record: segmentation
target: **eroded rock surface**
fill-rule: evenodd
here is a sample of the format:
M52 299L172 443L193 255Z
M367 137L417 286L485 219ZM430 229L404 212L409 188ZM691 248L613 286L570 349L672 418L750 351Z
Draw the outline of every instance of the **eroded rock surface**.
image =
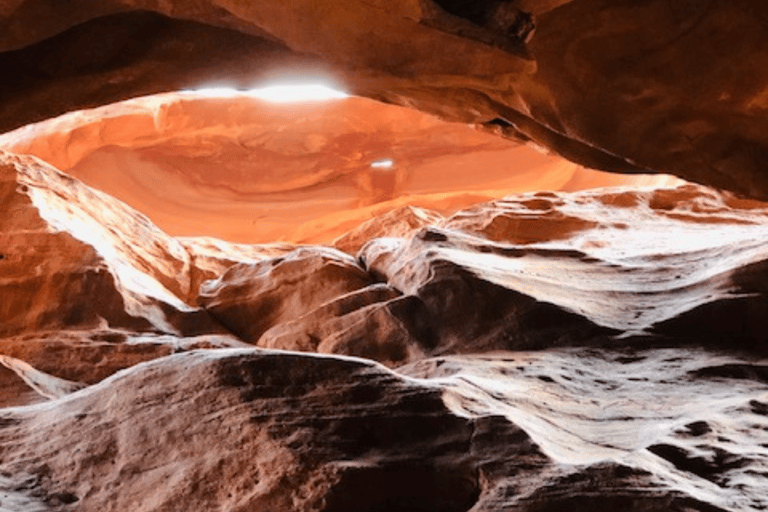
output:
M86 186L33 157L17 156L4 152L0 154L5 215L2 220L3 272L2 333L11 334L38 329L81 326L92 327L102 322L121 327L163 330L169 333L198 328L210 331L214 326L201 311L187 304L191 292L189 255L178 242L164 234L143 216L115 200Z
M204 238L173 238L124 204L31 157L2 153L2 200L10 215L2 219L0 374L0 508L11 511L163 511L204 509L344 512L356 510L453 511L542 511L587 508L639 511L756 511L768 508L768 374L762 328L768 307L763 275L768 255L768 206L696 185L517 194L444 216L405 207L364 225L337 241L338 247L281 244L245 245ZM99 269L98 293L82 285L90 268Z
M424 110L447 119L479 124L507 137L533 142L588 167L617 172L662 172L760 198L768 198L768 185L764 165L768 153L767 34L768 4L751 0L724 2L601 0L508 1L418 0L352 0L341 3L325 0L268 0L247 3L228 0L204 0L183 4L145 0L124 0L112 3L91 2L78 6L34 0L7 0L0 5L0 69L5 79L0 87L0 132L76 110L147 94L218 85L248 88L268 80L309 76L331 77L355 94Z
M560 510L575 506L638 511L761 510L765 505L767 450L760 445L765 426L764 405L768 384L735 378L718 383L696 374L727 366L724 359L677 351L643 354L628 362L607 355L570 353L442 359L402 370L419 378L405 377L365 360L247 350L190 352L137 366L67 398L33 406L0 410L5 499L25 500L27 510L182 510L203 506L207 508L335 511L376 510L437 511ZM659 370L676 381L671 385L659 379Z
M0 136L0 147L15 153L32 154L93 187L114 196L142 212L167 233L174 235L206 235L244 243L288 242L301 243L327 243L373 217L380 217L394 208L420 207L446 213L515 192L535 190L568 190L619 185L668 185L678 181L670 176L623 176L588 170L570 162L459 123L449 123L413 110L359 98L277 105L242 93L223 98L203 92L150 96L70 114L25 127ZM372 163L391 160L391 167L372 167Z

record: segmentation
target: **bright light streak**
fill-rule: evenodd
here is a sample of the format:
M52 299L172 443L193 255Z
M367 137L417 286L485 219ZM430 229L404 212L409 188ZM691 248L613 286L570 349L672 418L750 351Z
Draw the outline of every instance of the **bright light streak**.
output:
M350 95L322 84L304 84L302 85L273 85L261 88L246 90L222 87L218 88L207 88L183 91L188 94L195 94L210 97L227 97L248 96L272 102L283 103L314 101L325 101L329 100L346 98Z
M373 168L378 169L388 169L394 166L394 161L391 159L382 159L384 160L379 160L371 162L370 166Z
M324 101L322 100L341 99L349 96L345 93L331 88L324 85L316 84L311 85L277 85L249 91L249 94L264 100L276 102Z

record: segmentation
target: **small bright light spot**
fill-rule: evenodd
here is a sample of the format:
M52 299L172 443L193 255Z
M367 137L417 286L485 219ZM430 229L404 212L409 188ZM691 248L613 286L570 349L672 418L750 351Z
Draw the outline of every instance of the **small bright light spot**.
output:
M371 162L370 166L373 168L378 169L387 169L391 168L394 164L394 161L391 159L382 159L384 160L379 160Z
M256 89L244 90L229 88L207 88L183 91L187 93L211 97L226 97L249 96L272 102L283 103L311 101L322 101L347 98L348 94L321 84L306 84L302 85L274 85Z

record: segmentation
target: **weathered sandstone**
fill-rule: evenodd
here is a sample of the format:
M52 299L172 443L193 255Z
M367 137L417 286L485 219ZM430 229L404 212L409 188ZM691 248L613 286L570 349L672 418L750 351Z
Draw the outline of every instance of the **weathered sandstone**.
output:
M203 92L148 96L86 111L78 111L0 135L0 148L16 153L31 154L91 186L120 199L148 216L159 227L171 235L205 235L243 243L326 243L367 221L397 208L421 207L445 214L515 192L538 190L567 190L622 185L669 185L679 181L671 176L619 175L594 171L460 123L449 123L413 110L360 98L278 105L243 93L222 97ZM389 159L392 167L375 168L371 164Z
M242 245L205 238L173 238L122 203L31 157L2 153L3 203L14 214L3 219L0 299L4 327L0 345L0 508L11 511L164 511L208 509L239 511L538 511L588 509L643 511L758 511L767 507L768 375L762 326L768 307L764 277L768 206L696 185L516 194L444 216L408 208L397 209L339 239L339 247L282 244ZM88 268L99 268L99 294L81 284Z
M153 0L87 1L77 5L39 0L5 0L0 6L0 69L5 80L0 85L0 132L65 113L147 94L210 86L251 88L270 81L311 77L334 82L354 94L418 109L452 120L481 125L506 137L532 142L587 167L617 172L660 172L763 199L768 198L768 181L764 168L768 145L768 70L768 36L765 27L768 5L760 1L696 2L685 0L558 0L554 1L372 0L297 0L158 2Z

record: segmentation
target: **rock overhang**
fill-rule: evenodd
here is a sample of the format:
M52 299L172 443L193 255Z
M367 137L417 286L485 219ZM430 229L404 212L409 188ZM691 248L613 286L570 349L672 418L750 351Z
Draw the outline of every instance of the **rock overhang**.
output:
M507 137L534 142L585 166L617 172L664 172L756 198L768 198L768 181L762 175L766 152L765 125L768 41L762 28L768 7L744 0L726 4L654 1L644 2L585 0L546 2L463 2L455 1L345 2L341 4L320 1L239 3L215 0L180 6L132 0L115 4L88 4L77 10L36 2L17 2L1 15L6 27L1 43L0 68L15 79L3 82L1 119L5 130L75 109L100 105L139 95L219 83L250 87L254 81L279 69L310 68L332 74L353 93L424 110L450 120L483 124Z
M161 229L174 236L210 236L240 243L292 242L328 243L373 217L405 207L425 208L444 214L512 193L542 189L568 191L605 186L673 185L681 181L668 175L620 175L595 171L461 123L450 123L418 111L357 97L273 103L260 96L315 90L292 85L245 91L216 89L146 96L89 110L80 110L0 135L0 148L16 153L34 155L72 176L131 205L152 219Z

